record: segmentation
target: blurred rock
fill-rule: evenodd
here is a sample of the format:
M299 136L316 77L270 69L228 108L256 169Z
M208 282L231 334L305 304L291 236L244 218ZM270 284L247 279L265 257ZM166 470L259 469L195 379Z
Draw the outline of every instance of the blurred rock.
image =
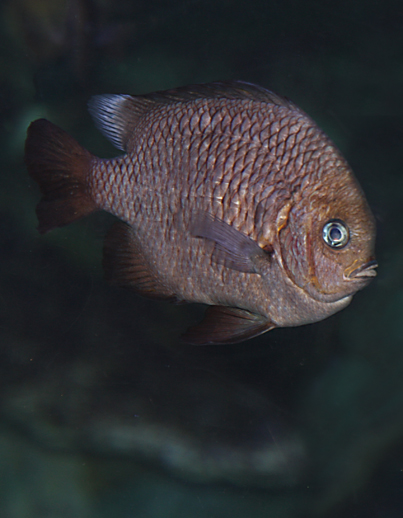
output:
M48 379L36 384L22 385L3 396L0 411L2 422L18 430L30 440L56 452L69 452L86 451L93 455L130 459L151 463L180 478L205 483L230 483L242 486L277 488L292 487L300 482L305 455L305 449L301 439L285 420L280 411L263 398L241 386L201 374L192 384L187 377L181 384L180 372L164 377L165 393L159 394L150 386L146 394L128 390L118 394L108 385L103 386L93 373L81 367L83 384L76 380L61 383L61 378Z

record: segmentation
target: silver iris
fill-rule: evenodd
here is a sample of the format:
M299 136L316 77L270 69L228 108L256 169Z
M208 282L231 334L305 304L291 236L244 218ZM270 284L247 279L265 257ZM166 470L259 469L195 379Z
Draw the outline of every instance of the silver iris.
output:
M347 225L343 221L336 219L328 221L324 226L322 233L325 243L332 248L342 248L348 243L349 239L349 233Z

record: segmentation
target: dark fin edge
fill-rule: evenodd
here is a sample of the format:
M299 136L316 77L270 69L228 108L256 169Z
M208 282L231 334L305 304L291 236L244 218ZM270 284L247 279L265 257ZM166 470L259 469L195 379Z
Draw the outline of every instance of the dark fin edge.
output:
M242 309L223 306L209 306L206 311L204 318L201 322L189 328L181 338L183 342L195 345L229 344L241 342L250 339L266 332L276 327L273 323L261 316Z
M88 177L92 171L94 157L66 132L46 119L38 119L29 125L25 147L25 155L24 159L30 176L38 183L43 196L36 209L39 222L38 228L39 232L44 233L56 227L67 225L96 210L97 206L91 196L88 185Z
M128 224L119 221L113 224L105 238L104 247L103 265L105 273L105 278L114 285L131 289L144 296L149 298L179 302L174 293L163 285L158 277L149 266L149 263L142 251L141 246L137 238L133 229Z

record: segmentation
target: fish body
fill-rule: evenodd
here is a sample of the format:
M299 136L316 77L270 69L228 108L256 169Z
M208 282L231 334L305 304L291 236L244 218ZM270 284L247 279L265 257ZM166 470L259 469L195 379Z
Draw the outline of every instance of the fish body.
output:
M242 81L194 86L141 96L119 95L95 96L88 107L98 127L124 154L113 159L97 158L85 150L69 135L48 121L33 121L28 131L25 158L29 173L38 182L44 196L37 208L40 232L67 224L96 210L106 210L122 220L112 227L105 241L104 264L107 277L116 284L131 287L143 295L175 301L197 302L209 305L204 321L187 332L184 339L192 343L229 343L245 340L275 327L296 326L321 320L345 307L355 292L364 287L376 273L374 255L375 223L364 195L347 163L331 141L302 110L290 101L260 87Z

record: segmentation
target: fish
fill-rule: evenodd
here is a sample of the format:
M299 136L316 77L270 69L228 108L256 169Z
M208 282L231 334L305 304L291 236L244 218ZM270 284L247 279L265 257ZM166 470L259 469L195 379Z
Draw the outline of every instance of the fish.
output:
M208 306L203 320L186 331L181 339L195 345L236 343L252 338L277 327L293 327L321 321L346 307L356 292L367 286L376 274L377 263L374 254L376 229L374 219L364 194L351 169L336 146L308 115L290 100L262 87L242 81L223 81L190 86L140 95L116 94L96 95L89 102L89 111L98 129L121 153L113 159L99 158L82 147L72 136L46 119L38 119L29 125L25 147L25 163L30 176L38 183L42 196L36 210L41 234L70 223L98 210L104 210L118 217L105 237L103 262L106 278L115 285L130 288L144 296L176 303L200 303Z

